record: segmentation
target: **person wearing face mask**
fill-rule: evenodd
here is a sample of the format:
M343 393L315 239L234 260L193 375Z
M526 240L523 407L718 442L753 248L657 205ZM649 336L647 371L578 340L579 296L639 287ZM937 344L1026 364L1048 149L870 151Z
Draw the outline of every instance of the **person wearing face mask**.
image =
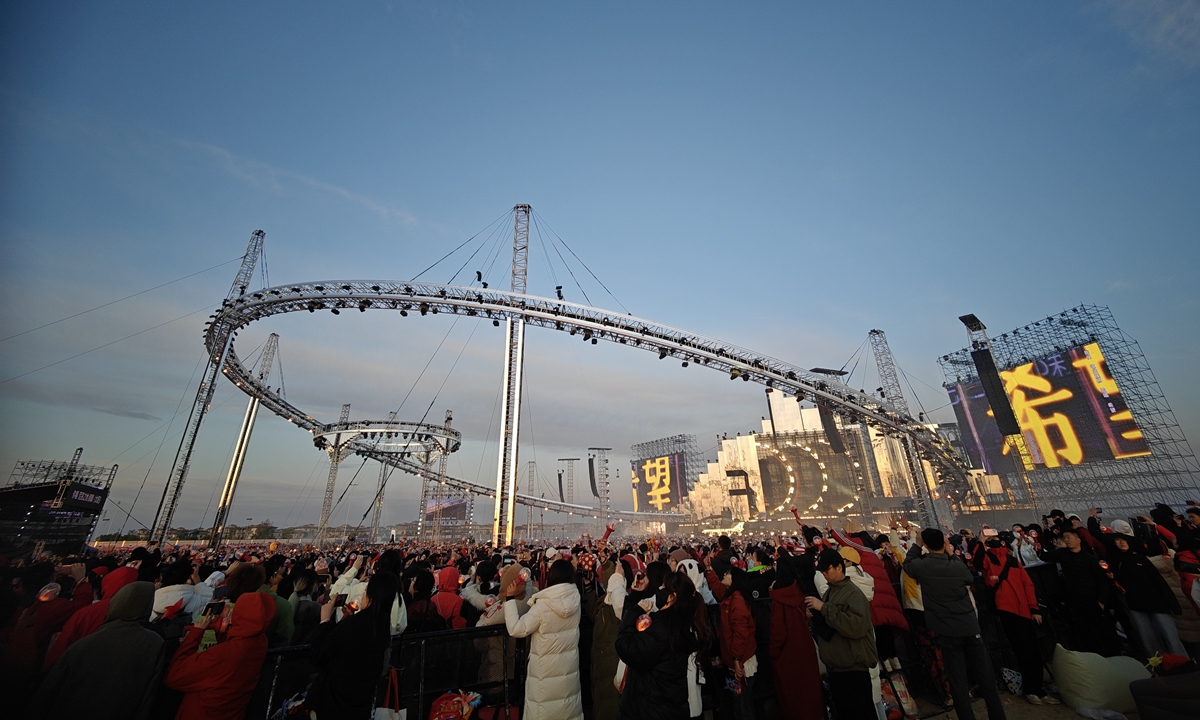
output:
M677 572L667 575L658 598L650 591L648 579L642 578L636 582L625 606L616 642L617 655L628 665L625 689L621 697L617 720L683 720L701 715L702 711L695 672L696 654L709 642L710 634L705 606L686 574Z

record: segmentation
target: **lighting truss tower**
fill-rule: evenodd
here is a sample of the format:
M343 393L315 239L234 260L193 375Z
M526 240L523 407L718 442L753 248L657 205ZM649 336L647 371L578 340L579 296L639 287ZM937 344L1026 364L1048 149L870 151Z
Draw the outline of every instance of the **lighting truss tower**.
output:
M257 395L252 395L248 405L236 443L210 535L209 548L216 548L220 546L229 510L243 467L247 449L253 431L261 400ZM271 332L266 342L260 359L257 379L259 383L265 385L271 372L278 347L279 335Z
M1092 343L1100 345L1109 371L1152 452L1145 456L1036 469L1028 473L1037 490L1038 505L1042 512L1049 507L1078 508L1101 505L1110 518L1142 513L1159 502L1179 506L1200 494L1200 465L1138 342L1119 327L1109 307L1083 303L994 337L989 341L997 368L1012 368ZM946 387L971 383L977 376L969 347L938 357Z
M442 532L445 528L445 519L443 515L444 506L449 494L449 489L445 482L447 464L448 460L448 453L442 451L439 457L437 478L435 484L435 509L433 525L433 540L440 543L443 538ZM445 414L444 426L448 434L451 429L452 413L448 409Z
M606 524L611 520L610 505L609 464L607 453L613 448L588 447L589 458L594 464L597 491L599 496L600 512L600 517Z
M316 535L316 547L321 547L328 538L330 517L332 510L333 498L339 465L351 452L347 442L354 439L355 435L347 435L344 442L340 434L334 436L332 442L328 443L325 448L329 456L330 462L330 468ZM339 418L339 425L348 422L351 404L347 403L342 406Z
M150 540L164 544L187 477L194 445L202 422L209 408L215 389L215 382L232 342L233 334L230 334L220 351L208 358L179 446L152 525ZM251 236L246 252L224 305L228 305L245 293L262 250L265 234L262 230L256 230Z
M565 501L568 503L574 503L574 486L575 462L579 461L579 458L565 458L559 459L560 467L560 472L565 473Z
M512 543L516 491L520 406L523 381L523 363L525 322L522 316L514 319L510 314L506 321L507 338L503 384L501 441L499 451L492 537L495 546L508 545ZM524 295L526 291L529 221L532 207L527 204L514 205L514 238L511 285L511 292Z
M536 465L535 461L529 461L528 466L528 476L527 480L528 486L528 492L530 496L536 496ZM532 542L533 538L534 514L534 506L530 503L527 507L527 539Z
M448 453L445 448L431 446L426 450L418 454L422 467L422 493L418 523L418 538L440 542L443 538L443 531L449 527L449 522L443 515L443 510L447 500L459 496L456 491L452 491L445 482ZM447 410L445 414L444 427L448 435L452 429L452 411ZM432 517L429 517L429 507L433 508ZM437 471L433 470L436 455Z
M393 468L389 465L381 462L379 479L375 501L370 537L372 542L380 542L378 535L379 528L383 507L385 486ZM398 413L394 411L389 413L387 420L389 423L395 421Z
M911 418L911 412L902 391L895 362L883 330L873 329L868 333L881 384L879 391L885 399L906 418ZM915 491L917 510L922 523L928 527L938 527L939 523L936 509L929 495L929 489L923 466L910 436L905 435L902 439L906 461L912 483L911 492ZM872 449L871 454L874 461Z

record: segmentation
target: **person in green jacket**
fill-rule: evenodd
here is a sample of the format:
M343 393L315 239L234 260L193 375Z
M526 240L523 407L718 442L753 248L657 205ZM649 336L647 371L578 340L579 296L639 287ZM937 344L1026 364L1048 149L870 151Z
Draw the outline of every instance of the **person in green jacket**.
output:
M835 720L855 720L875 717L870 670L878 661L869 603L866 597L845 574L845 562L838 550L826 549L818 557L816 568L829 583L825 598L806 597L805 601L813 615L813 624L818 636L818 652L828 671L830 688L834 706Z

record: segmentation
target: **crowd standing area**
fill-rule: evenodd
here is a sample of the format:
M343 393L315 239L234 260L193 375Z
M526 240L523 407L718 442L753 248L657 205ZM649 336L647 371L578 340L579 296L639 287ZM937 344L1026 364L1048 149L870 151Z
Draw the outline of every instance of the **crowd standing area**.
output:
M1190 504L1182 515L1162 504L1136 518L1107 520L1094 510L1080 517L1056 511L1031 525L951 531L897 522L880 529L800 525L790 538L612 538L496 548L486 544L348 544L324 551L302 546L236 547L217 551L142 546L121 553L6 561L0 591L0 675L7 684L4 717L238 719L247 717L573 720L697 718L843 720L987 714L991 720L1068 712L1063 702L1088 717L1194 718L1200 716L1200 678L1195 661L1200 639L1200 507Z

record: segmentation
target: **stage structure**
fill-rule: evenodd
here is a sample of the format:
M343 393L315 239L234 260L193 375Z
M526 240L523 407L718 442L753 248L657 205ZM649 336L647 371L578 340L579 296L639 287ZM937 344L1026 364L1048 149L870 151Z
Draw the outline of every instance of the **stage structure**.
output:
M444 426L429 423L396 421L394 412L385 421L349 420L350 407L348 403L342 406L339 422L311 427L314 445L329 454L331 466L315 542L319 546L330 540L328 536L338 465L352 453L389 465L396 465L421 478L423 483L422 515L419 524L423 526L430 499L445 498L445 457L461 448L461 434L450 427L451 413L447 411ZM372 538L378 534L378 520L385 482L381 482L371 503L376 518L371 531ZM437 472L432 469L435 463L440 464ZM415 471L409 470L414 464L420 469Z
M66 555L79 552L95 530L118 469L116 463L110 467L80 464L83 448L78 448L70 461L54 461L36 460L17 462L6 486L0 489L0 534L9 553L32 551L35 556L44 548Z
M588 451L588 457L589 473L593 491L599 499L599 518L608 523L614 515L611 510L610 491L610 481L608 453L613 448L591 447ZM661 513L659 515L674 515Z
M989 339L990 351L1028 455L1023 459L998 425L972 351L979 352L979 342L938 359L961 432L963 445L973 467L1000 481L1000 492L983 498L989 507L1024 501L1045 512L1054 507L1076 512L1100 505L1109 518L1140 514L1160 501L1178 506L1200 494L1200 467L1138 343L1119 328L1108 307L1084 304ZM1028 477L1028 491L1021 475Z
M560 501L568 503L575 503L575 498L574 492L575 484L575 463L581 458L562 458L558 460L559 464L558 476ZM564 494L564 474L566 483Z
M634 506L634 510L681 510L686 508L688 496L706 465L701 455L694 435L676 435L631 446L631 476Z
M827 415L837 414L845 424L861 423L911 437L917 452L935 473L940 494L953 504L963 504L972 490L965 463L939 435L886 400L851 388L840 380L739 347L631 315L554 299L527 295L524 286L528 244L529 206L515 206L513 284L511 291L413 281L334 280L279 285L248 293L246 287L262 246L263 232L256 231L229 296L207 324L204 339L209 362L154 523L155 536L165 538L186 477L192 446L212 395L212 379L220 372L272 412L314 434L325 426L254 377L237 356L232 343L238 331L256 321L284 313L328 311L336 316L343 310L390 310L404 317L444 313L463 315L506 325L509 349L505 381L505 427L495 489L446 475L446 484L468 492L493 498L502 510L493 520L494 537L501 535L500 518L505 518L504 533L511 536L512 503L531 504L550 511L638 521L677 522L679 513L612 511L605 488L598 507L532 497L516 492L515 473L520 374L513 372L523 357L525 327L530 325L566 333L593 345L602 340L656 354L660 361L671 357L683 367L694 366L722 373L731 380L751 381L819 405ZM345 443L346 451L377 459L417 477L436 476L406 453L378 453L372 441L360 438Z

